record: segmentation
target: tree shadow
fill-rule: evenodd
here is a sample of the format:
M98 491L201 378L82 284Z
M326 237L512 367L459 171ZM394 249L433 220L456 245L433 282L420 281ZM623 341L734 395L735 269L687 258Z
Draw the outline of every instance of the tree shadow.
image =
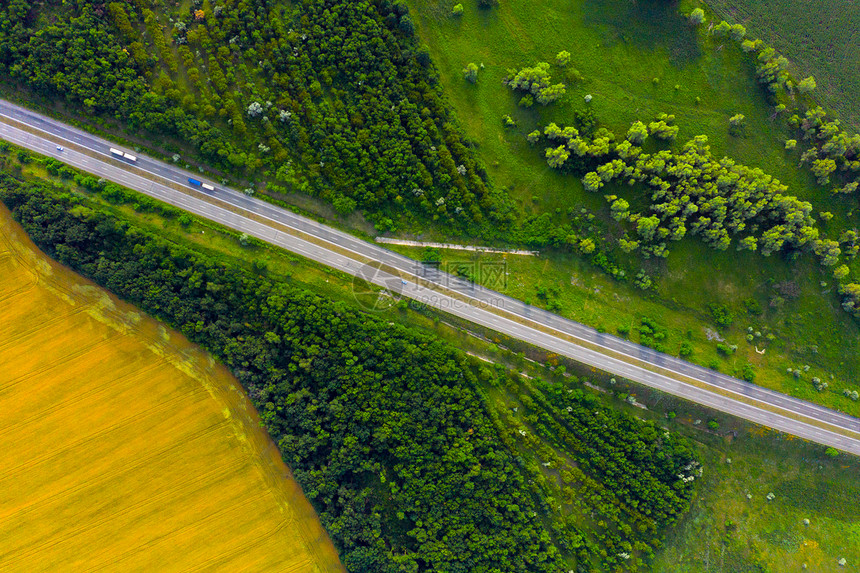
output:
M699 44L696 30L678 10L677 1L668 0L585 0L585 22L596 27L603 32L603 41L606 45L629 44L645 49L653 50L661 47L666 49L670 55L670 60L674 65L681 67L698 59L702 53Z

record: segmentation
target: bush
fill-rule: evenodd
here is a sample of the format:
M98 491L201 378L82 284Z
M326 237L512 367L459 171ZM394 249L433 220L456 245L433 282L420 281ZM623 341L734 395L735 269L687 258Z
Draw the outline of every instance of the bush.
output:
M758 301L754 298L747 298L742 301L743 306L749 314L758 316L762 314L763 311Z
M798 82L797 87L798 92L802 94L807 94L811 92L816 89L817 85L815 80L813 76L810 76Z
M716 348L719 354L723 356L728 356L734 353L735 349L730 345L721 342L717 344Z
M705 20L705 14L702 8L696 8L689 14L688 18L691 23L692 24L697 26L703 24Z
M464 67L463 72L465 79L472 83L476 83L479 69L477 65L470 62Z
M452 16L457 17L463 16L462 15L464 11L464 8L462 4L458 3L458 4L454 5L452 9Z
M713 317L718 325L724 327L728 327L732 324L733 320L732 314L725 305L715 304L710 304L709 309Z
M556 56L556 63L562 67L566 67L570 62L571 56L570 52L564 50L559 52Z
M741 134L745 125L745 116L739 113L729 118L730 134L736 136Z
M342 215L346 215L352 212L356 209L357 205L356 201L351 198L339 195L333 199L332 203L335 209L338 213Z

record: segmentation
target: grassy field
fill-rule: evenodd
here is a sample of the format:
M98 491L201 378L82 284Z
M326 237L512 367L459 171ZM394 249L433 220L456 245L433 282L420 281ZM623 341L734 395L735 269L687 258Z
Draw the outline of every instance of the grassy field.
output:
M678 416L668 427L702 428L695 432L700 444L699 455L706 469L690 512L668 534L665 548L656 558L653 571L669 573L720 573L800 571L805 562L810 571L829 572L846 571L837 561L847 559L847 570L855 569L860 561L860 529L856 526L860 515L853 501L860 493L858 459L841 457L833 459L823 455L822 448L786 436L717 416L720 429L713 432L703 426L712 419L706 412L670 401L661 408L675 410ZM696 419L703 420L699 426L694 426Z
M0 362L0 407L6 414L0 427L0 443L5 459L0 476L0 562L4 571L92 570L107 567L139 571L241 570L342 571L338 556L311 507L258 422L255 411L230 373L182 337L44 257L0 206Z
M756 316L744 311L738 313L729 328L718 326L703 304L695 307L676 304L682 293L674 300L642 295L641 291L629 285L620 284L575 256L556 255L537 257L440 250L442 266L452 272L461 264L478 270L485 264L491 269L505 268L506 281L499 281L497 275L475 273L489 287L534 305L549 308L568 318L592 325L602 331L626 336L637 342L643 341L638 329L646 317L666 329L665 352L678 356L682 344L689 344L693 352L685 359L741 378L743 365L750 363L755 367L755 383L860 416L860 404L841 395L842 387L855 388L857 339L852 322L833 307L827 316L832 322L826 327L821 314L812 310L820 303L815 292L808 292L790 308L804 311L782 310L763 316ZM737 352L728 356L718 353L718 337L738 347ZM425 252L420 248L397 246L392 248L408 256L420 259ZM826 392L817 392L809 381L814 375L830 382ZM810 343L791 342L802 338L805 329L814 329L815 352ZM787 373L787 368L799 368L808 364L811 369L798 380ZM714 290L734 288L718 280L707 284L708 277L700 277L701 281ZM765 282L768 270L751 266L755 281ZM692 266L679 268L678 272L721 273ZM751 343L746 340L748 327L763 334ZM767 299L751 289L757 298L763 298L761 305L767 309ZM830 373L839 373L842 378L830 378ZM765 337L772 333L775 337L771 342ZM540 296L540 288L546 292L545 299Z
M791 61L793 72L802 78L812 74L817 80L816 96L826 108L832 109L847 127L855 132L860 129L860 105L855 97L860 89L860 53L857 48L860 43L860 11L852 0L839 0L834 2L791 0L776 0L765 2L746 0L707 0L707 5L726 21L742 23L749 32L773 46Z
M731 42L714 38L689 26L676 4L606 0L592 2L551 0L544 2L507 2L492 10L479 10L474 3L466 3L462 18L451 17L451 1L410 2L411 11L439 69L443 85L468 135L474 140L495 184L507 188L524 214L550 213L560 223L584 206L596 213L608 237L620 234L600 194L586 194L578 178L549 169L541 151L528 145L524 135L550 122L569 123L575 111L591 107L602 124L619 134L637 119L648 121L661 111L676 115L680 143L699 133L707 135L714 151L772 174L790 187L789 192L811 202L815 211L830 211L835 217L821 228L830 237L859 223L851 201L832 197L782 146L789 133L765 100L749 59ZM672 244L668 260L643 260L615 253L630 268L642 267L655 282L648 293L602 277L579 256L547 252L539 260L508 257L508 294L546 306L536 295L539 287L553 288L557 312L614 333L621 324L630 327L632 339L642 318L651 317L671 329L667 351L677 354L682 340L694 345L692 360L734 374L748 361L757 368L756 381L804 398L856 412L856 405L840 395L843 389L855 389L860 370L857 323L842 311L830 277L805 254L796 259L709 249L694 237ZM568 81L568 94L550 106L517 107L517 96L500 83L508 70L541 61L553 62L560 49L572 54L568 68L552 65L553 81ZM725 306L735 318L729 328L717 328L708 305L713 304ZM715 338L708 340L707 329L739 347L737 354L724 358L717 355ZM740 111L748 121L742 137L729 135L728 117ZM483 65L475 85L465 81L461 70L468 61ZM809 383L813 375L829 381L830 393L818 394ZM637 206L644 200L627 189L611 189ZM809 364L811 372L796 380L785 371ZM767 353L759 355L746 340L749 328L762 334L752 342ZM505 128L501 119L507 113L516 119L517 128ZM498 255L480 255L467 260L497 262ZM463 260L464 255L452 252L445 255L448 261ZM762 314L752 314L747 309L753 301Z

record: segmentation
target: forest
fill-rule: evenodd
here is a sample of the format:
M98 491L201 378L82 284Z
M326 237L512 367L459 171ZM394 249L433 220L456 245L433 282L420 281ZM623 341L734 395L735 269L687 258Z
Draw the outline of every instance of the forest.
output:
M15 0L4 4L0 21L0 75L40 97L61 100L76 113L101 119L148 140L167 140L167 152L190 152L210 166L247 178L273 192L299 191L321 197L343 214L361 208L381 231L392 228L405 211L424 221L438 221L454 229L484 232L511 220L511 208L502 193L493 191L446 104L428 53L414 41L414 26L403 2L376 1L308 0L290 5L262 0L192 1L187 8L134 2L95 3L84 0L37 2Z
M50 255L178 329L221 359L242 383L307 496L313 502L349 571L556 571L576 567L578 571L638 570L660 545L665 528L686 512L700 469L686 441L649 423L609 409L577 391L552 384L532 394L527 412L543 439L563 445L574 464L565 472L566 508L579 507L576 513L552 507L531 466L520 454L518 442L527 432L515 431L487 404L484 388L503 387L515 379L503 368L477 367L464 353L435 338L286 285L268 277L209 261L205 256L159 238L99 210L58 184L23 182L3 174L0 197L38 245Z

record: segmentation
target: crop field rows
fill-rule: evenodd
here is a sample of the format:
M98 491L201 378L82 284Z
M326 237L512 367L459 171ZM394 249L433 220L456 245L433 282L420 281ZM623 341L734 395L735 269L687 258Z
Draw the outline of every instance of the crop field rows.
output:
M0 569L5 571L94 570L109 566L131 571L219 570L341 571L338 557L312 509L259 425L254 411L232 376L185 340L48 260L31 246L3 211L0 215L0 407L0 448L4 453L0 474Z

